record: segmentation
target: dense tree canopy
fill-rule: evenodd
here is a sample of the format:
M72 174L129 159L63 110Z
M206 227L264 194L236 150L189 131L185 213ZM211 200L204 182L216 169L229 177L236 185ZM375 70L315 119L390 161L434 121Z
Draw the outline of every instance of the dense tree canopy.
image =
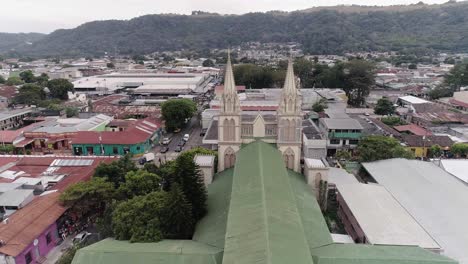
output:
M36 79L32 71L31 70L27 70L20 73L19 75L23 82L28 83L32 83L36 82Z
M101 212L106 208L106 204L110 202L114 198L115 194L115 190L112 183L107 182L105 179L99 178L93 178L92 180L84 182L80 182L66 189L64 193L60 197L60 201L66 206L70 207L72 210L80 215L95 214Z
M282 87L284 79L285 71L281 71L268 67L264 67L252 64L242 64L234 67L234 75L236 84L246 86L247 89L252 88L252 89L267 88Z
M9 77L6 82L7 85L13 86L15 85L19 85L23 84L23 80L22 82L21 78L15 76L13 77Z
M17 104L33 105L37 105L46 99L46 94L43 87L40 86L35 84L25 84L19 89L18 93L14 98L14 103Z
M305 50L313 54L338 54L350 51L403 51L413 49L420 49L426 52L438 51L468 51L468 21L464 18L468 12L468 4L451 2L440 6L416 5L398 8L402 11L396 11L395 7L347 7L339 6L318 10L286 13L282 12L254 13L232 16L212 15L194 16L178 15L149 15L129 20L118 21L114 20L90 22L75 29L55 31L30 45L24 45L25 41L16 41L17 45L2 45L2 41L13 38L0 36L0 52L14 49L19 52L41 55L76 55L81 54L100 55L116 50L124 54L147 54L157 51L191 49L224 48L251 41L266 42L284 42L295 41L300 43Z
M187 120L191 118L195 114L197 110L196 104L192 100L188 99L171 99L162 104L161 110L162 114L165 121L166 129L169 131L173 131L177 129L182 128L185 126Z
M48 81L47 86L49 88L51 97L63 100L67 100L68 98L68 92L73 92L74 90L74 86L72 83L65 79L53 79L55 80Z
M0 84L5 84L6 82L5 78L4 77L0 75Z
M378 115L393 115L395 111L395 107L391 101L388 98L384 97L380 99L379 99L374 109L374 113Z
M207 59L203 61L202 66L205 67L213 67L215 66L214 62L210 59Z
M125 182L125 175L129 172L138 170L137 169L134 163L131 159L129 155L125 155L124 157L120 159L109 164L105 163L101 163L96 169L94 173L94 177L103 178L109 182L113 183L115 187L119 187L123 183Z
M409 159L414 158L413 153L405 149L400 143L397 139L390 137L373 135L364 138L359 142L357 150L359 155L360 162L368 162L386 159L397 158L405 158Z
M364 105L366 97L369 95L371 87L375 84L374 67L372 64L364 60L356 60L358 59L349 61L344 67L344 84L343 88L348 98L348 104L355 107L360 107Z
M135 196L145 195L150 193L161 189L161 179L158 175L148 172L144 170L140 170L136 171L132 171L128 172L125 176L125 182L120 185L119 189L119 194L127 199L131 199Z
M457 144L453 144L450 150L450 152L454 155L458 157L467 157L468 155L468 144L466 143L455 143Z

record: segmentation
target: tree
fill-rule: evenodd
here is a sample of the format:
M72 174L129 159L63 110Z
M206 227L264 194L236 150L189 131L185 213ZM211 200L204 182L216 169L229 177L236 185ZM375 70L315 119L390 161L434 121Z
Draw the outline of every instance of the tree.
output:
M281 71L275 70L269 67L264 67L252 64L242 64L234 67L234 71L235 83L246 86L248 88L255 88L253 89L261 88L265 88L280 87L284 81L285 71Z
M19 89L18 93L14 98L14 100L13 100L15 104L36 105L46 99L46 94L44 90L41 86L34 84L25 84Z
M209 59L205 59L207 60L203 61L202 66L205 67L214 67L215 65L213 61Z
M454 91L450 88L439 87L432 89L428 94L431 100L436 100L440 98L447 97L452 97L454 93Z
M1 145L0 146L0 153L5 154L12 154L14 152L15 148L13 145L7 144L3 144Z
M466 157L468 154L468 144L466 143L457 143L453 144L450 150L450 152L454 155L458 157Z
M21 78L17 77L9 77L6 82L6 85L13 86L19 85L23 84L23 80L22 82Z
M63 100L67 100L68 98L68 92L73 92L74 90L74 86L72 83L65 79L55 79L48 82L47 87L49 88L51 97Z
M348 104L355 107L360 107L364 105L366 97L369 95L370 89L375 83L374 68L373 64L364 60L354 59L344 65L344 84L343 88L348 98Z
M119 240L130 240L130 242L157 242L164 238L161 228L160 216L167 196L166 192L153 192L144 196L137 196L127 201L122 202L117 206L112 215L112 227L115 238Z
M36 81L39 85L44 87L47 86L49 80L49 76L45 73L43 73L38 77L36 77Z
M181 188L185 196L192 206L192 213L195 220L196 221L200 220L207 212L206 206L207 194L205 186L201 176L200 170L193 160L193 158L189 155L180 155L176 160L174 166L174 173L167 179L170 189L173 184L178 184Z
M103 178L109 182L113 183L117 189L121 184L125 182L125 176L128 172L137 170L135 163L131 159L129 155L126 155L120 159L109 164L105 163L102 163L98 166L96 168L94 173L94 177Z
M328 107L327 105L327 101L324 99L322 99L316 102L312 105L312 109L313 111L318 113L322 112Z
M442 150L441 146L440 146L436 144L437 145L432 145L429 151L431 156L434 158L438 158L439 157L443 154L443 150Z
M89 214L98 215L104 211L107 204L115 197L115 192L113 184L101 178L93 178L92 180L84 182L80 182L70 186L60 195L60 202L65 206L70 207L71 210L80 215L85 215Z
M385 117L381 118L381 121L385 124L389 126L404 125L407 123L403 121L398 117L394 116L389 116L391 117Z
M397 158L403 158L410 159L414 158L413 153L407 150L402 146L401 146L399 141L391 137L373 135L367 137L360 140L357 150L359 155L360 162L368 162L386 159Z
M24 81L26 83L35 83L36 81L36 79L32 71L31 70L27 70L20 73L19 75L22 81Z
M5 84L6 82L5 78L4 77L0 75L0 84Z
M184 127L186 123L186 120L191 118L197 110L196 104L192 100L188 99L173 99L167 101L162 104L161 110L163 118L165 121L166 129L169 131L173 131L180 128Z
M115 64L111 62L110 62L106 64L107 68L112 69L116 68L115 67Z
M463 63L465 64L459 64L452 68L449 73L445 76L444 81L444 87L449 88L452 92L456 91L459 91L461 87L466 86L468 86L468 63Z
M66 107L65 110L67 119L68 118L78 116L79 112L78 108L72 107Z
M412 69L413 70L417 69L417 64L411 63L413 64L409 64L408 67L408 69Z
M178 184L173 184L170 190L167 195L167 199L165 199L165 203L162 208L161 215L161 227L164 238L169 239L191 239L194 231L196 222L192 214L192 207L191 203L187 200L181 188Z
M121 184L118 190L121 197L125 197L126 199L130 199L136 196L145 195L152 192L157 191L161 189L161 177L155 174L148 172L144 170L140 170L136 171L132 171L128 172L125 176L125 182Z
M388 98L384 97L380 99L379 99L374 109L374 113L378 115L393 115L395 111L395 107L391 101Z
M346 150L338 150L335 155L338 160L342 160L342 159L346 160L350 160L352 157L352 156L350 152Z

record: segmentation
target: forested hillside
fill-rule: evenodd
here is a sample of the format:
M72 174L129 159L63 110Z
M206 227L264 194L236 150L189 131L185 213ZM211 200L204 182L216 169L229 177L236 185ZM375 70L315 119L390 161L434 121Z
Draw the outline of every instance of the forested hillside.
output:
M10 51L13 49L20 48L31 44L44 37L45 36L44 34L34 33L22 33L18 34L6 33L0 33L0 53Z
M138 54L169 50L190 49L223 48L249 41L280 42L294 41L301 43L306 51L317 54L337 54L349 51L379 51L411 49L422 51L432 50L445 51L468 51L468 2L455 3L451 2L443 5L428 5L420 4L407 6L379 8L375 7L349 7L319 8L288 13L284 12L251 13L243 15L148 15L125 21L100 21L87 23L71 30L58 30L29 46L18 49L26 55L99 55L105 52L127 54Z

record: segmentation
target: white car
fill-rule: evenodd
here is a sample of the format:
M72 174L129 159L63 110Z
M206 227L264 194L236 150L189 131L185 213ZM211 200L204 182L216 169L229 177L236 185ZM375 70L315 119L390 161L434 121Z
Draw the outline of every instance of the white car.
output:
M166 137L164 139L163 137L162 144L164 145L168 145L171 141L173 139Z
M75 244L80 244L86 241L91 234L91 233L84 231L80 233L75 236L72 241Z
M185 134L183 138L183 140L187 142L189 139L190 135L189 134Z

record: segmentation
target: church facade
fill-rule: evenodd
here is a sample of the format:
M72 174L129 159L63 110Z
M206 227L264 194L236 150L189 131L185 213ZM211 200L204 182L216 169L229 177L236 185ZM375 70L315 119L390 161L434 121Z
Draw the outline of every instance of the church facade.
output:
M275 113L269 112L245 112L241 111L239 99L236 89L231 61L229 56L225 72L224 89L220 99L221 103L221 107L218 119L218 171L222 171L234 166L236 159L236 154L240 149L242 144L247 144L259 139L268 143L276 144L282 154L286 167L300 173L301 144L302 128L302 116L301 111L302 99L300 91L297 86L294 74L292 61L289 61L285 81L280 100L278 109Z

